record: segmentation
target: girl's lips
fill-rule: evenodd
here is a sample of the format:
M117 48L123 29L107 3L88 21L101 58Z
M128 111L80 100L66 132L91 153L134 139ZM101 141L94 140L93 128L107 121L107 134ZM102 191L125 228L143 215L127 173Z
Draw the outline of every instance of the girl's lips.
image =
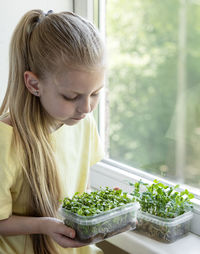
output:
M80 120L86 117L84 116L80 116L82 117L71 118L75 120Z

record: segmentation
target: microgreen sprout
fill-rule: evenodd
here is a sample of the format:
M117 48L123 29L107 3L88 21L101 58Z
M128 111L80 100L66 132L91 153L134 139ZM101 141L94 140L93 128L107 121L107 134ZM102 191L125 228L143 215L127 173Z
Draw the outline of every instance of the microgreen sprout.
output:
M135 200L134 198L128 197L127 193L122 191L121 189L111 189L107 187L104 189L102 188L101 190L90 192L92 193L87 193L85 192L81 194L77 192L72 198L67 198L69 197L64 198L62 206L64 209L69 210L73 213L83 216L92 216L124 205L130 203L134 202Z
M187 189L181 192L176 191L179 185L173 187L167 186L155 179L151 185L144 183L141 181L134 183L136 184L128 183L132 186L134 186L134 191L130 194L134 197L135 201L139 202L141 211L149 213L153 215L158 216L165 218L174 218L178 216L183 214L192 208L192 204L190 200L194 198L194 195L190 193ZM141 191L141 186L145 187L145 191Z

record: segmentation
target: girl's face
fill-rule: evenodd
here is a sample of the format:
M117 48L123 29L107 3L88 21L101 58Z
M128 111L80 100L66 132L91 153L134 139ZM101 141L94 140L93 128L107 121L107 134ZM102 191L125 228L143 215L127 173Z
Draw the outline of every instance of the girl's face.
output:
M55 78L53 75L44 80L39 82L40 100L42 105L47 112L52 117L57 121L69 125L73 125L77 123L82 119L89 113L93 111L97 105L99 100L99 95L104 83L104 70L92 71L80 71L74 70L69 72L64 72Z

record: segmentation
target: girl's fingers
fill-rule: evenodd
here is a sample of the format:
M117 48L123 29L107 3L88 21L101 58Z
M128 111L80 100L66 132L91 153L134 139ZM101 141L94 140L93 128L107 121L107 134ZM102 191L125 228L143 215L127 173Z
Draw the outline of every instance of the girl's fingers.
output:
M120 190L120 188L119 187L115 187L114 190Z
M66 248L74 248L81 247L87 245L86 243L82 243L78 241L73 240L63 235L57 235L59 234L55 235L55 239L56 241L61 247Z
M60 227L61 225L59 232L61 234L65 236L66 238L66 236L72 238L76 237L75 236L75 230L71 228L66 226L67 225L61 224Z

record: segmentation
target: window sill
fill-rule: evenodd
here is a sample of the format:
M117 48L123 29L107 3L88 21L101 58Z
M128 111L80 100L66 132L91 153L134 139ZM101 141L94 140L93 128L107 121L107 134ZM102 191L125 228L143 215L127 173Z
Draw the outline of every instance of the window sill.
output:
M200 238L200 237L192 233L187 234L187 235L173 243L162 243L139 234L133 231L129 231L112 237L106 240L107 241L112 244L120 248L129 253L140 254L166 254L170 253L171 254L186 254L190 253L195 254L199 254Z

